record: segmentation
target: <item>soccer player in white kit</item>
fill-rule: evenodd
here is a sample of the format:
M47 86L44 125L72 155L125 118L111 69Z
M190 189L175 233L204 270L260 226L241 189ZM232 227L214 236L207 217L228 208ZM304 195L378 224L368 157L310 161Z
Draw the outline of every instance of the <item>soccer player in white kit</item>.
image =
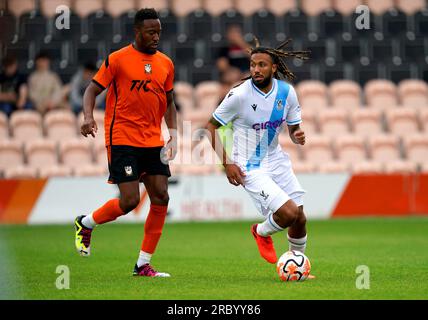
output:
M251 51L250 70L251 76L242 83L231 90L214 112L207 128L211 135L211 144L222 160L229 183L237 186L242 185L253 201L259 211L265 218L264 222L252 225L251 230L261 255L267 261L273 264L278 262L271 235L288 228L289 249L304 252L307 240L306 219L303 209L303 196L305 192L298 181L292 169L289 155L283 151L278 143L278 135L287 123L290 138L296 144L304 145L306 137L301 127L301 112L295 89L288 83L279 79L287 77L291 80L294 76L283 62L280 50L262 47L257 47ZM232 121L233 131L233 145L230 159L226 153L222 145L218 143L217 128L223 126ZM306 52L287 52L288 56L294 56L306 60Z

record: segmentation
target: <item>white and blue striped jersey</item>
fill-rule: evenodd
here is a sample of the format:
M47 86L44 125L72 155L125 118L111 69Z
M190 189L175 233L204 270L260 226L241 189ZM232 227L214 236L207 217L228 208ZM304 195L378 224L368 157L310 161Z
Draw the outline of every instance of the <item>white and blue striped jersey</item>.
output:
M295 89L289 84L284 81L273 79L272 89L267 93L263 92L255 86L250 78L237 87L232 89L213 113L213 117L223 125L232 122L233 130L233 137L232 160L247 171L268 166L270 157L276 158L275 156L282 152L281 148L278 143L278 135L283 129L284 122L288 125L293 125L301 123L301 112Z

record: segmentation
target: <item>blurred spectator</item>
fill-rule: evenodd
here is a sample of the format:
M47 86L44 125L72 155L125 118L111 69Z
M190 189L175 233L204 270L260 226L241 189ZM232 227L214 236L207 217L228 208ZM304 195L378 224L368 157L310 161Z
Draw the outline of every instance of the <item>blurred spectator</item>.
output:
M228 26L226 33L226 37L228 42L227 46L224 47L219 50L218 57L216 63L220 74L220 78L222 78L230 71L236 69L243 73L248 72L249 68L249 53L246 51L249 47L243 36L241 26L233 24ZM226 75L229 77L231 75Z
M2 67L3 71L0 75L0 111L4 112L9 116L14 110L21 109L30 109L32 108L31 104L27 101L28 92L28 88L26 82L26 77L18 72L18 60L14 57L10 56L4 58L2 62Z
M30 98L34 105L36 110L43 114L50 110L60 107L64 107L64 97L65 93L59 76L54 72L50 70L51 58L43 52L38 54L35 61L36 69L30 76L28 82Z
M81 68L78 71L73 77L70 84L70 101L71 107L73 111L76 115L83 110L83 96L86 89L92 80L97 71L97 68L95 64L91 62L88 62ZM107 90L104 90L101 94L96 97L95 107L99 109L105 109L105 99Z

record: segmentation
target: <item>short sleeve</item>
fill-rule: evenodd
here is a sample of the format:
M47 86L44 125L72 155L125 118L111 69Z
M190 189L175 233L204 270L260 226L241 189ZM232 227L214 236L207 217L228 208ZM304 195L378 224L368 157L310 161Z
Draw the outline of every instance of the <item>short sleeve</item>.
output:
M114 70L115 66L111 64L115 61L109 56L108 56L94 77L93 80L97 85L104 89L108 87L113 80L114 78Z
M214 119L215 119L224 126L235 119L237 115L237 111L239 110L239 97L232 89L226 96L224 99L214 112L213 115Z
M173 90L174 79L174 75L175 71L174 66L172 62L173 61L170 61L168 74L165 83L165 92L169 92L169 91Z
M300 106L295 89L290 85L290 88L289 93L287 99L288 110L286 118L287 125L294 125L299 124L302 122L301 117L301 110Z

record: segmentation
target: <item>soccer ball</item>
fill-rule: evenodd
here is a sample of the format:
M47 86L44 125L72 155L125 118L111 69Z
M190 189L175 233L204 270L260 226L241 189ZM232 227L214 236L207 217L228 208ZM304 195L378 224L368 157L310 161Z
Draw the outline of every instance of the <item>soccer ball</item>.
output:
M279 259L277 263L277 271L279 276L282 281L301 281L305 280L308 276L310 272L311 266L309 259L300 251L292 250L284 253Z

